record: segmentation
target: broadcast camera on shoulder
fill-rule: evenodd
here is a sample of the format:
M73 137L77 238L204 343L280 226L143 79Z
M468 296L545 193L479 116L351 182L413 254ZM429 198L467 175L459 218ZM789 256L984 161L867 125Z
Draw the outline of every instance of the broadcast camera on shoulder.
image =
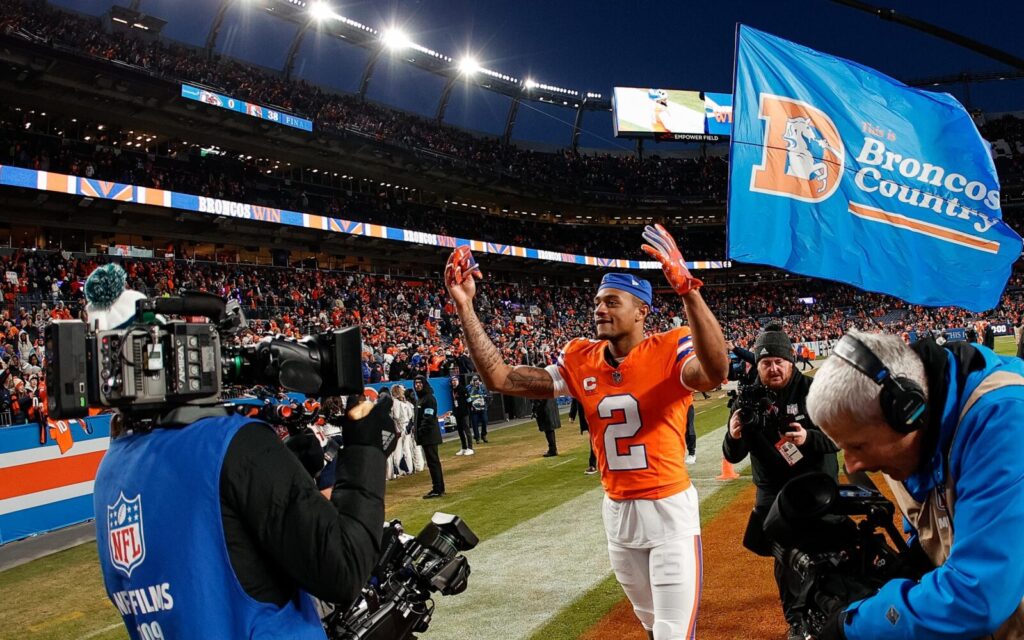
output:
M298 339L273 336L245 345L238 339L247 322L237 302L194 291L175 298L147 298L124 287L124 271L107 264L86 286L89 323L78 321L54 322L46 328L48 407L50 417L65 419L86 417L91 409L113 409L112 436L130 432L156 438L162 427L188 427L205 419L239 415L272 425L314 479L339 454L333 441L325 443L318 428L322 408L318 398L325 398L327 418L338 418L337 398L348 397L342 422L355 425L372 411L366 407L360 356L362 344L358 326ZM385 524L382 556L354 604L340 608L327 604L323 625L330 638L344 640L405 640L426 629L433 615L432 593L457 594L466 588L470 571L467 559L458 553L473 548L479 540L458 517L438 513L416 538L405 535L398 521ZM370 445L377 436L385 456L394 445L395 433L379 429L342 431L342 446ZM167 319L174 317L207 318L208 322ZM304 403L283 390L308 395Z
M148 429L168 421L183 423L191 422L198 409L220 404L226 387L267 384L310 395L344 395L363 391L360 357L361 340L358 326L299 339L269 337L250 345L233 345L229 339L246 327L245 317L236 301L227 301L209 293L189 292L178 298L142 298L136 301L135 315L126 326L95 331L84 321L55 321L46 328L48 412L52 418L66 419L86 417L90 408L118 409L127 425L134 429ZM205 316L211 322L159 321L158 315Z
M787 483L777 497L764 522L765 533L774 541L773 554L783 567L785 587L796 597L795 609L800 613L805 637L816 638L831 614L844 608L851 602L871 596L889 580L900 577L917 579L924 571L894 524L895 507L877 489L870 479L863 473L850 476L858 484L839 484L827 473L811 472L794 478Z

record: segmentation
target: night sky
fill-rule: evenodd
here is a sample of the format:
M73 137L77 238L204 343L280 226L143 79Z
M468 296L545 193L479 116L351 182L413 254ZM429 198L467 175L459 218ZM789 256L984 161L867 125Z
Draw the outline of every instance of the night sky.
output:
M456 58L471 52L484 66L507 74L559 86L609 95L613 86L645 86L731 92L735 26L738 21L825 52L849 58L906 81L971 72L1010 70L1006 65L928 35L825 0L702 2L675 0L522 0L515 2L491 0L335 0L330 3L337 13L380 29L400 24L415 42ZM1024 58L1024 0L927 1L873 0L874 4L944 27ZM249 7L241 0L229 12L217 48L231 56L273 68L281 68L296 26ZM296 74L313 82L348 92L356 91L368 51L311 33L306 37L296 62ZM444 80L409 65L381 60L369 88L370 99L429 116L434 114ZM141 0L140 11L167 20L166 38L202 45L220 0ZM510 99L475 87L463 86L453 92L446 116L448 122L493 134L501 132ZM514 138L560 146L567 145L574 111L526 102L520 109ZM969 106L991 112L1024 110L1024 79L972 84L968 93L961 84L938 86ZM585 119L581 147L633 147L629 142L613 140L610 114L589 112ZM54 4L97 16L110 8L111 0L52 0Z

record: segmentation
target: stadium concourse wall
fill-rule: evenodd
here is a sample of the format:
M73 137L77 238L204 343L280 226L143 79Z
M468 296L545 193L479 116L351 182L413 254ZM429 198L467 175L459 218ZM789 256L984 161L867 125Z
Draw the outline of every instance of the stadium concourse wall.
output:
M175 192L11 166L0 165L0 185L24 188L174 209L262 222L274 223L344 234L365 236L424 245L449 248L466 245L476 252L513 256L524 258L619 269L653 270L662 268L658 262L586 256L455 237L336 218ZM730 261L696 261L686 263L689 269L723 269L731 266Z
M73 443L62 455L59 445L47 435L42 444L39 424L32 423L0 429L0 545L10 542L90 520L95 517L92 500L96 471L110 443L110 419L109 414L68 421ZM438 402L439 417L443 422L452 411L452 396L449 378L431 378L430 382ZM377 389L394 383L367 385ZM411 388L412 381L397 382ZM302 400L304 396L290 394Z

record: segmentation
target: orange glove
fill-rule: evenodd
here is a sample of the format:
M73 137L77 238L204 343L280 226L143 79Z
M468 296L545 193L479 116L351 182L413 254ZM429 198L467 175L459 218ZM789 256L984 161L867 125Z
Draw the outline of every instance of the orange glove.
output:
M447 262L444 273L445 284L449 286L462 284L468 277L475 277L479 279L483 277L479 266L468 246L463 245L456 248L452 253Z
M661 263L665 276L672 287L679 295L684 295L701 287L703 282L691 274L686 266L682 255L673 238L662 225L658 224L654 226L647 225L642 235L647 244L642 245L642 250Z

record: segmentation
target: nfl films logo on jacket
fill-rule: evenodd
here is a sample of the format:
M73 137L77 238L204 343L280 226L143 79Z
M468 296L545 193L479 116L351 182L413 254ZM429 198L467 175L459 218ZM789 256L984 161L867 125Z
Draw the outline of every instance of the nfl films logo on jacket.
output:
M967 111L951 96L916 89L850 60L831 56L741 25L737 40L733 130L731 139L727 242L729 259L775 266L794 273L840 281L923 305L958 305L974 312L995 307L1021 249L1021 238L1002 221L999 183L989 149Z
M141 494L128 500L122 492L114 504L107 506L108 540L110 558L114 567L130 578L132 571L144 561L146 552L143 525Z

